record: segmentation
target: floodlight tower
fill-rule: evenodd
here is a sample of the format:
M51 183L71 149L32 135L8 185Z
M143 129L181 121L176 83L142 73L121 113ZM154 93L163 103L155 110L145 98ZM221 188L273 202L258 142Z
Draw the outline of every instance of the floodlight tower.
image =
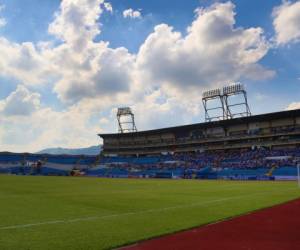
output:
M236 83L231 85L223 87L223 101L225 106L226 112L226 119L229 119L237 117L251 116L251 114L247 99L247 94L245 89L243 85L239 83ZM229 101L233 96L238 96L242 97L242 100L241 100L236 103L231 104ZM236 111L233 110L233 107L240 107L240 109Z
M226 117L226 111L223 100L222 94L220 89L214 89L212 90L211 90L203 92L202 97L202 101L205 112L205 121L208 122L215 120L224 120ZM212 103L213 101L217 101L218 104L216 104L210 107L208 104L208 103ZM211 114L214 109L217 113L218 114Z
M120 107L122 108L118 108L117 115L118 125L119 129L119 133L132 132L137 132L137 129L135 124L134 115L131 109L132 108L126 107ZM125 118L126 120L123 119Z

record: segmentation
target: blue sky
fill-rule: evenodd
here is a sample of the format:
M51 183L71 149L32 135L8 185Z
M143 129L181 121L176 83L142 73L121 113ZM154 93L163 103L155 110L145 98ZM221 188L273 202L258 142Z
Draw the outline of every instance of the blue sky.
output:
M284 1L278 0L258 1L233 0L229 1L191 0L187 1L114 0L104 2L103 0L42 0L0 0L0 84L0 150L23 151L34 151L47 147L61 146L70 147L82 147L99 143L97 132L116 132L115 111L117 107L127 105L132 106L137 118L137 125L139 130L184 124L204 121L204 116L201 101L201 91L239 81L246 85L251 110L253 114L278 111L290 108L300 108L300 1Z

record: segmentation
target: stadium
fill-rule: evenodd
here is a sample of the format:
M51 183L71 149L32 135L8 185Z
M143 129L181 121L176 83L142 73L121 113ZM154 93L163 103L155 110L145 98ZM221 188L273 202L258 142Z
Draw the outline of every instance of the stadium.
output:
M98 134L103 140L103 149L100 155L91 156L83 155L20 154L4 152L0 153L0 192L1 206L0 243L1 249L203 249L296 249L300 245L298 228L300 224L299 218L299 202L300 190L298 186L300 154L300 109L257 115L252 115L247 101L247 94L242 84L235 84L223 88L211 90L203 93L203 105L205 112L205 122L194 124L143 131L138 131L132 110L128 107L119 108L117 113L118 133ZM230 99L240 95L239 101L233 104Z
M300 250L300 0L185 0L0 0L0 250L276 250Z

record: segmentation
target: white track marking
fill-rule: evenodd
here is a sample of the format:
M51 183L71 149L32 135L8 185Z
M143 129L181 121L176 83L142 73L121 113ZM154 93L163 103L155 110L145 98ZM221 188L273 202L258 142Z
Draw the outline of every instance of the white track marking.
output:
M204 202L199 202L190 204L174 206L162 208L152 209L125 213L113 214L101 216L81 217L72 219L47 221L34 223L24 224L5 226L0 226L0 230L20 229L25 228L35 227L37 226L57 224L66 224L79 222L84 221L91 221L111 218L128 216L135 215L150 213L156 212L160 212L177 209L194 207L206 205L208 204L222 202L232 200L239 199L247 197L262 195L281 192L284 190L278 190L280 191L275 191L263 192L245 195L233 196L225 198L217 199ZM289 188L291 189L286 189L283 191L290 190L294 190L299 188Z

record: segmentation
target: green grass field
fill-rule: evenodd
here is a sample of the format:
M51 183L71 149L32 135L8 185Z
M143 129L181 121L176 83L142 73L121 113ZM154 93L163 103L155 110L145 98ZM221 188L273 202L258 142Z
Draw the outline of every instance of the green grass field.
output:
M141 240L205 224L245 213L300 197L300 191L295 182L248 182L226 181L174 180L150 180L116 179L57 177L11 176L0 175L0 250L59 249L109 249Z

